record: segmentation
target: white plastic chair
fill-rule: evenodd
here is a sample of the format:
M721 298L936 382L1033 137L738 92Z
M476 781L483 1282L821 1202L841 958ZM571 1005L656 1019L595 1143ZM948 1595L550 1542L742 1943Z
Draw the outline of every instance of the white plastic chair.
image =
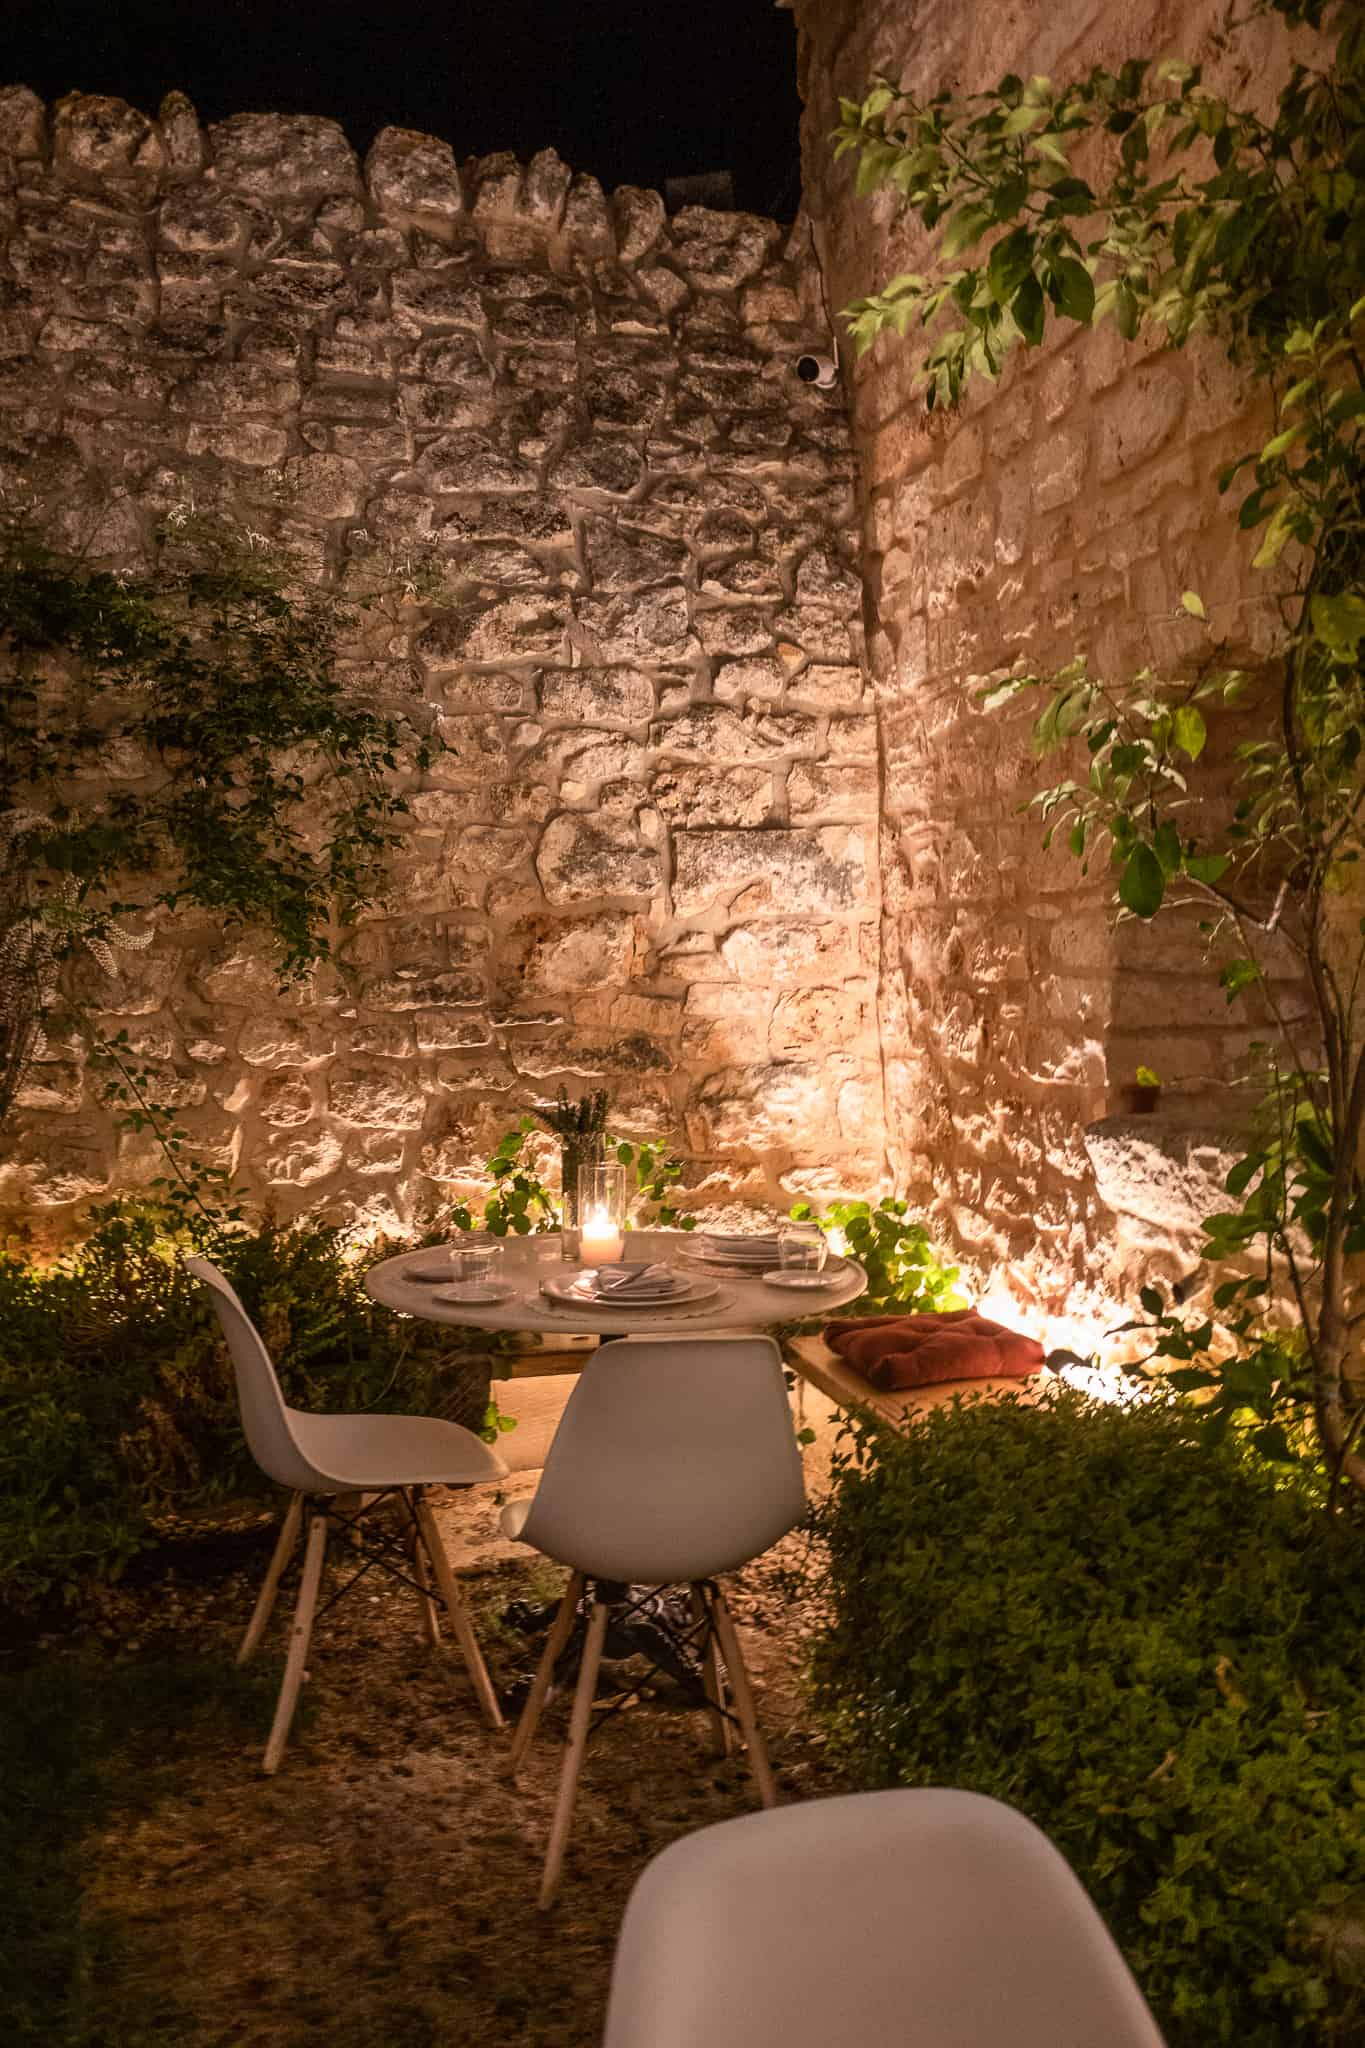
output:
M503 1531L571 1568L570 1582L551 1628L511 1749L514 1773L529 1748L559 1659L568 1641L585 1587L592 1597L565 1758L539 1895L542 1907L553 1901L563 1862L612 1598L630 1584L691 1586L716 1749L728 1753L736 1717L763 1805L775 1806L777 1796L734 1623L715 1576L751 1561L792 1528L805 1510L804 1482L778 1350L770 1338L631 1339L604 1344L587 1364L562 1416L535 1497L503 1510ZM733 1718L727 1700L721 1657L733 1696Z
M907 1789L835 1797L711 1825L667 1847L646 1867L629 1900L614 1961L604 2048L983 2048L1163 2048L1162 2036L1103 1921L1060 1853L1032 1822L993 1799L959 1790Z
M208 1289L232 1358L243 1430L253 1457L266 1474L292 1492L264 1584L237 1654L240 1665L255 1651L272 1613L279 1584L303 1526L306 1552L282 1685L264 1759L265 1772L274 1773L282 1759L302 1683L324 1563L329 1523L372 1563L401 1578L389 1558L395 1546L372 1538L359 1525L375 1499L396 1496L403 1520L406 1557L420 1599L423 1634L433 1644L439 1640L438 1601L444 1605L486 1721L496 1729L504 1722L475 1634L469 1608L455 1579L423 1490L430 1485L465 1486L505 1476L505 1463L468 1429L438 1418L377 1414L312 1414L287 1407L266 1347L232 1286L211 1260L195 1256L186 1258L186 1268Z

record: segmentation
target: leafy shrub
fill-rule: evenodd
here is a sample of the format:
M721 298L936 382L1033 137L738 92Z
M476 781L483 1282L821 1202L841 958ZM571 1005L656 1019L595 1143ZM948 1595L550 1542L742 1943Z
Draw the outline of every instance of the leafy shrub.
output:
M180 1262L183 1228L174 1209L116 1203L96 1211L94 1231L77 1252L46 1268L12 1255L0 1257L0 1602L22 1607L57 1589L71 1595L82 1579L117 1576L131 1557L154 1541L159 1523L230 1498L273 1494L248 1452L241 1432L230 1365L209 1303ZM483 1427L488 1412L489 1354L500 1340L397 1316L370 1301L338 1231L309 1221L285 1229L269 1224L222 1228L205 1247L222 1266L262 1331L291 1405L340 1411L407 1410Z
M1359 1708L1365 1676L1365 1544L1359 1524L1321 1514L1294 1474L1267 1465L1242 1441L1207 1442L1178 1401L1099 1409L1062 1390L1038 1407L980 1401L927 1412L903 1437L867 1424L856 1428L819 1519L828 1561L828 1619L813 1652L813 1695L835 1750L857 1784L950 1783L1005 1799L1039 1822L1071 1862L1115 1933L1174 2048L1268 2048L1294 2039L1337 2044L1365 2040L1365 2008L1331 1958L1363 1903L1359 1798L1365 1789L1365 1734Z
M919 1312L949 1310L967 1305L964 1297L954 1289L959 1269L941 1265L925 1227L911 1219L909 1205L902 1197L883 1196L874 1204L857 1198L829 1203L817 1216L810 1202L798 1201L789 1212L795 1220L816 1220L863 1269L868 1277L866 1293L841 1314L878 1314L890 1311Z

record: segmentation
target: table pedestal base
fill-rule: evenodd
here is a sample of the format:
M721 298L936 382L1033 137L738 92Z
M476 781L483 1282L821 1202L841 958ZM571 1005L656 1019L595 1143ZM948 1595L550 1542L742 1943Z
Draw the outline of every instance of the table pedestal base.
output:
M692 1711L711 1707L705 1686L704 1649L696 1643L697 1625L689 1593L685 1589L623 1586L611 1602L603 1655L604 1663L642 1656L676 1685L683 1698L677 1704ZM578 1673L592 1597L586 1591L579 1603L573 1633L556 1665L548 1700L573 1687ZM533 1641L546 1635L559 1606L558 1601L539 1606L515 1600L504 1610L504 1622ZM519 1711L531 1686L530 1671L504 1691L501 1704L510 1718ZM616 1696L622 1688L606 1676L597 1687L600 1696Z

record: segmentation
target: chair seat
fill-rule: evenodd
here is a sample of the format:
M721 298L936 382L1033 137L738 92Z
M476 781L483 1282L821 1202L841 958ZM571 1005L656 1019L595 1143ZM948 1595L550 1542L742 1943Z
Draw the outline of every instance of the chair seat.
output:
M604 2048L993 2048L1163 2048L1162 2038L1104 1922L1058 1850L1021 1813L979 1794L944 1788L898 1788L829 1798L717 1823L672 1843L648 1866L632 1893L617 1950Z
M289 1422L299 1447L317 1473L319 1482L313 1490L353 1491L433 1484L463 1485L503 1478L507 1469L502 1459L467 1428L438 1418L387 1414L315 1414L289 1409Z
M520 1540L532 1505L532 1499L528 1498L512 1502L504 1506L500 1515L500 1526L502 1534L511 1541Z

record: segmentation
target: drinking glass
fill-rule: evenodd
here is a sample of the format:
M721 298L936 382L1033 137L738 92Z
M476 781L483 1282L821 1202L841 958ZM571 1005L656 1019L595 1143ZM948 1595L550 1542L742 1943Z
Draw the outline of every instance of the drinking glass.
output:
M822 1273L828 1254L828 1241L822 1229L813 1222L788 1222L779 1229L779 1263L783 1273L814 1279Z
M496 1279L502 1252L501 1242L488 1233L469 1233L455 1241L450 1247L451 1277L455 1287L474 1290L487 1288Z

